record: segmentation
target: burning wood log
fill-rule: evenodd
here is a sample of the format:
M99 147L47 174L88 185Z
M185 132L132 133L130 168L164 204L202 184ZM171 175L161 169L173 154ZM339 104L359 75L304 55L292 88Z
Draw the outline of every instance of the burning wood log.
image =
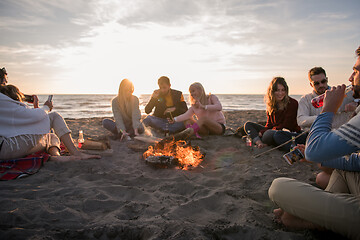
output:
M194 147L190 144L182 140L178 141L173 140L171 141L164 141L160 144L156 144L155 146L149 146L148 150L143 154L143 159L148 163L154 166L159 167L163 166L164 167L177 166L182 169L187 170L190 168L194 168L198 166L204 158L204 154L202 154L199 147Z

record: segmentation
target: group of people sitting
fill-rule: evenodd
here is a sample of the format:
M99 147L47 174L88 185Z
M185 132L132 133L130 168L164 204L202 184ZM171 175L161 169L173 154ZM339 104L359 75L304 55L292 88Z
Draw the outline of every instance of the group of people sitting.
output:
M121 81L117 97L112 100L112 108L114 119L103 119L103 126L115 135L114 137L120 139L133 137L144 132L144 127L150 127L164 133L180 135L185 138L194 135L198 137L209 134L218 135L224 134L226 127L226 121L222 111L222 106L217 96L213 94L206 94L203 85L197 81L189 86L189 101L191 105L188 110L182 92L172 89L169 78L163 75L158 80L159 89L155 90L145 108L146 114L154 113L141 121L141 115L139 107L139 99L133 95L134 89L133 83L128 78ZM261 148L267 145L275 146L282 145L281 150L289 151L291 143L288 141L295 137L296 144L305 144L308 129L320 113L322 108L316 108L311 105L311 99L330 89L325 70L320 67L314 67L309 72L309 79L313 92L302 97L299 102L289 96L289 88L284 78L276 77L272 79L265 96L267 119L265 126L252 122L247 122L238 131L242 135L248 134L256 146ZM336 128L348 121L357 107L350 91L338 111L333 126Z
M344 106L344 102L348 98L345 94L345 85L329 88L325 94L323 106L320 110L314 109L311 105L299 107L298 120L311 126L307 137L305 146L299 146L305 154L305 160L317 163L328 170L321 178L321 188L289 178L278 178L273 181L268 191L269 197L279 208L274 210L276 220L289 228L300 229L308 229L331 230L352 239L360 239L360 156L358 152L360 148L360 107L352 111L357 104L353 103L345 104L345 112L352 112L350 120L346 116L339 114L339 109ZM356 51L357 58L351 75L349 79L353 87L353 98L360 99L360 46ZM327 82L326 78L312 76L314 88L322 86ZM313 118L306 118L302 113L305 108L315 113ZM311 94L302 98L299 102L312 98Z
M242 130L244 134L250 135L253 142L259 148L269 145L280 145L295 137L298 148L305 152L306 160L317 162L324 171L318 175L317 182L325 191L293 179L283 178L274 180L269 190L270 199L281 207L273 212L279 221L290 227L321 228L329 229L353 238L360 237L360 181L359 146L360 116L356 115L359 108L353 98L360 98L360 47L356 50L357 60L349 80L353 86L353 91L346 95L345 86L329 87L325 70L320 67L312 68L309 72L310 85L313 89L312 93L303 96L299 102L289 96L289 88L284 78L280 77L273 78L265 96L267 119L265 126L251 122L246 122ZM112 111L115 119L103 119L103 126L114 134L114 138L122 140L144 133L144 126L151 127L167 134L177 135L186 138L194 135L198 137L211 134L216 135L224 134L226 127L226 121L222 111L222 106L217 96L213 94L206 94L203 85L197 81L189 86L191 108L186 105L182 92L172 89L169 78L162 75L158 80L159 89L155 90L145 108L146 115L155 112L142 120L139 105L139 99L133 95L134 89L133 83L128 78L121 81L118 94L112 101ZM17 87L7 84L7 73L4 67L0 72L0 159L12 159L41 150L47 151L55 160L64 161L78 159L101 158L97 155L88 155L79 151L73 143L69 129L61 116L55 112L50 112L53 106L51 101L46 101L43 107L39 108L38 98L34 96L34 109L23 103L24 96ZM318 108L312 106L311 99L326 92L323 107ZM60 156L60 139L69 151L70 156ZM282 149L286 151L290 150L290 143L283 145ZM55 135L49 131L54 128Z
M213 134L220 135L225 132L225 118L222 112L222 107L218 98L212 94L206 95L205 91L201 83L196 82L189 86L191 107L188 109L182 92L171 88L170 80L167 76L163 76L158 79L159 88L152 93L151 98L145 107L145 111L148 115L154 110L153 114L148 116L141 122L141 115L139 107L139 99L133 95L134 89L133 83L127 79L122 80L119 87L118 95L112 101L112 108L114 119L103 119L103 126L115 135L113 136L118 139L129 138L144 132L144 126L150 127L163 133L171 135L180 133L186 137L193 135L201 136L199 134L204 135ZM196 114L196 119L192 117Z

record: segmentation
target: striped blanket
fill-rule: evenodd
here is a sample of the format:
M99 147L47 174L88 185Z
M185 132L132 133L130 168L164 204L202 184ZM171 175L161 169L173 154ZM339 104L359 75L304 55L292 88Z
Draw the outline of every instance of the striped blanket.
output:
M46 153L42 152L38 152L27 156L23 158L8 160L0 160L0 180L10 180L19 178L31 175L39 171L39 170L43 165L49 159L50 155Z

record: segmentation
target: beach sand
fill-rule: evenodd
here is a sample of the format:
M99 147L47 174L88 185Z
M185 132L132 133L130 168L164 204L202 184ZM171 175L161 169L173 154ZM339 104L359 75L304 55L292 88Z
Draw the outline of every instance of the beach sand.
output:
M113 152L99 152L104 156L99 160L89 160L61 163L49 161L37 174L21 179L0 182L1 193L0 204L0 239L333 239L340 239L339 235L329 232L307 231L289 231L273 221L274 204L269 200L267 191L273 179L279 177L290 177L313 184L318 168L314 165L307 163L299 163L289 166L282 157L283 153L277 150L256 159L252 156L271 148L258 149L246 146L242 139L232 136L211 136L192 141L192 145L198 145L206 155L200 167L187 171L174 168L158 169L146 164L142 158L142 151L135 151L127 147L129 143L109 140ZM84 131L85 138L103 141L110 135L101 125L102 118L90 118L86 119L66 119L75 139L80 129ZM247 120L261 122L266 120L265 111L242 111L226 112L227 126L235 129L243 125ZM140 149L145 147L145 143L138 142Z

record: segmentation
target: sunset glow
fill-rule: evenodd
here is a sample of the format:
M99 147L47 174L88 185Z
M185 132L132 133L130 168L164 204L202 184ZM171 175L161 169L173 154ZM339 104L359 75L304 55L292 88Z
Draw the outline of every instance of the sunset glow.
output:
M133 81L135 86L135 94L150 93L157 87L156 83L159 76L166 75L171 79L173 88L186 92L190 84L196 81L202 82L207 92L245 94L264 94L272 76L284 76L290 87L290 94L301 94L311 91L307 81L307 71L314 66L321 66L326 69L331 85L343 83L347 81L354 58L354 50L360 45L359 34L354 24L360 20L356 10L360 8L360 2L355 0L351 1L276 1L187 1L183 0L149 1L142 0L130 1L109 0L95 1L69 1L24 0L14 1L6 0L0 2L0 27L2 34L0 42L0 67L5 66L9 74L9 83L19 86L22 91L41 94L52 93L58 94L95 93L115 94L122 79L127 78Z

